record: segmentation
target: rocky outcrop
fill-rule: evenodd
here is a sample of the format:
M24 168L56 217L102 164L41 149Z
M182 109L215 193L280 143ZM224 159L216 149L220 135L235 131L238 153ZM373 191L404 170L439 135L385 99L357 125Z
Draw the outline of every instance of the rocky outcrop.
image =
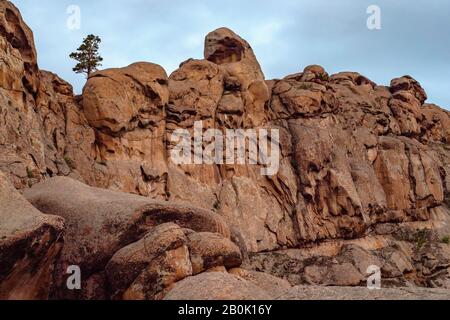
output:
M164 140L165 126L165 108L168 102L169 95L167 85L167 75L161 67L154 64L141 62L133 64L123 69L113 69L96 72L89 79L83 91L82 105L88 122L95 132L96 137L95 144L97 150L94 168L95 176L95 185L100 187L129 192L161 199L166 197L167 166Z
M172 133L178 129L186 129L193 133L195 121L202 121L205 129L215 128L225 133L227 129L256 129L269 128L267 108L270 97L270 91L260 67L251 48L247 42L226 28L221 28L209 34L205 41L205 60L190 60L184 63L169 78L169 90L170 96L167 117L167 133L169 142ZM292 209L289 204L293 204L297 186L294 173L291 167L286 165L289 159L283 159L279 176L267 178L260 176L260 166L248 165L200 165L169 166L168 187L171 199L193 202L200 206L209 208L213 207L225 217L232 228L243 240L245 247L250 251L272 250L284 245L294 245L296 238L291 217ZM189 186L194 186L197 191L194 195ZM170 143L167 150L172 150Z
M57 175L72 176L81 179L80 171L86 181L94 183L94 172L86 169L91 167L95 152L95 135L93 130L87 126L85 116L72 92L72 86L55 75L38 69L32 32L23 21L18 10L9 1L1 1L0 6L0 115L2 121L0 128L0 170L6 173L16 188L24 189L46 178Z
M330 242L301 249L291 249L267 253L261 253L253 254L245 268L268 273L286 279L293 285L332 286L366 286L368 277L372 274L371 267L375 266L380 268L383 288L420 286L425 287L448 287L449 283L447 273L450 266L450 253L449 246L441 241L431 230L424 226L416 226L406 225L401 228L391 225L385 227L383 236L368 237L356 240Z
M450 184L450 113L427 102L427 95L418 82L409 76L394 79L389 86L379 86L359 73L345 72L331 75L318 65L308 66L301 72L276 80L266 80L250 44L229 29L219 28L206 36L204 59L184 61L170 76L158 65L141 61L124 68L98 71L90 76L81 96L74 96L70 85L55 75L38 69L32 34L15 7L7 1L1 1L0 9L0 172L40 211L65 218L63 249L60 238L38 237L44 246L33 263L44 263L48 271L57 260L52 279L46 273L42 281L54 283L48 291L34 297L141 299L161 299L173 289L173 297L191 296L187 291L193 283L230 282L230 290L242 288L242 298L264 296L256 292L271 286L285 288L282 278L294 284L357 286L364 284L369 264L380 266L386 286L449 286ZM270 175L262 175L263 161L255 159L241 163L204 159L196 164L180 164L171 157L178 144L173 135L181 131L194 135L200 121L202 133L212 128L224 136L229 129L278 130L279 136L268 134L268 140L280 146L279 170ZM64 288L67 265L81 265L83 272L83 291L69 293ZM211 141L202 140L187 156L198 158ZM19 195L11 189L2 199L1 207L11 206ZM6 279L11 272L1 264L0 282L14 288ZM268 272L278 278L250 275L245 272ZM64 228L55 222L52 233L59 234ZM246 145L243 150L251 156L251 145ZM217 297L228 298L217 287ZM247 271L238 271L243 262Z
M2 87L8 90L15 91L25 90L30 93L36 93L38 82L37 74L38 70L37 63L37 56L32 32L24 22L19 12L15 6L7 1L2 1L0 8L0 28L2 59Z

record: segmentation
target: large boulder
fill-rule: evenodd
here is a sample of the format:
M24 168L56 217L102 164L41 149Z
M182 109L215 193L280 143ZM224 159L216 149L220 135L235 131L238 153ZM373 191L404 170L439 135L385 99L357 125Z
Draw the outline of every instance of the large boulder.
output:
M190 276L199 274L203 272L217 272L241 266L242 260L239 248L227 238L220 234L207 232L196 232L191 229L182 229L179 225L172 223L164 223L152 229L142 239L123 248L116 253L107 264L106 269L109 285L113 290L112 297L116 299L151 300L160 299L180 281Z
M91 75L83 90L82 104L87 121L96 133L95 143L97 147L94 169L96 186L126 192L134 193L159 199L167 198L166 189L167 169L164 136L165 130L165 110L169 96L167 84L168 80L166 73L162 67L152 63L140 62L124 68L110 69L99 71Z
M45 213L63 217L66 221L65 245L62 252L61 262L56 273L59 288L61 288L67 276L65 271L69 265L78 265L83 272L83 288L89 288L92 281L98 286L104 285L104 281L96 282L99 276L104 277L104 269L109 260L121 249L132 243L139 241L147 233L156 226L168 222L172 222L182 227L199 232L209 232L222 234L226 238L230 238L230 232L227 225L219 215L205 210L191 207L186 205L155 201L144 197L90 187L72 179L63 177L56 177L40 183L25 192L25 197L37 208ZM66 290L62 290L59 294L65 294Z
M48 299L53 283L54 267L63 245L64 221L61 217L46 215L40 212L24 199L12 186L4 174L0 172L0 293L0 299Z
M253 128L263 125L266 120L264 110L265 104L270 97L263 73L254 53L250 45L231 30L226 28L220 28L206 35L204 54L205 59L219 65L226 75L225 82L225 94L222 99L227 99L227 94L242 99L242 104L244 107L241 121L243 126L249 128ZM230 121L224 115L228 114L226 108L223 112L222 121ZM233 107L224 102L222 106L229 107Z
M89 78L83 90L83 106L88 120L91 126L100 130L111 134L131 131L139 127L145 127L151 124L155 125L157 121L163 117L163 110L168 101L167 76L163 68L155 64L143 62L140 62L121 69L107 69L93 73Z
M177 283L172 290L169 291L163 300L196 300L200 301L205 300L269 300L274 298L270 294L254 284L240 277L228 273L220 272L207 272L193 277L189 277Z
M230 273L246 280L254 284L272 295L275 299L285 294L290 290L292 286L287 280L273 276L267 273L261 272L251 271L240 268L236 268L229 271Z
M189 253L187 245L188 240L182 228L175 224L171 223L167 223L156 227L140 240L123 248L116 253L108 263L106 267L109 282L112 289L114 298L139 300L154 299L165 290L176 282L192 275L193 272Z
M199 233L192 233L188 235L188 245L190 252L194 274L198 274L209 269L220 267L224 267L228 269L239 267L242 263L242 256L239 247L230 240L219 234L204 232Z

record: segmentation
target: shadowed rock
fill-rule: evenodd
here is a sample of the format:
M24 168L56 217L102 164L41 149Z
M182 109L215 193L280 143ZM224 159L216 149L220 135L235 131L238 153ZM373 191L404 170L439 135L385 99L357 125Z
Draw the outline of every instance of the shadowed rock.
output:
M55 262L63 245L64 220L60 217L42 214L22 197L11 185L4 174L0 172L0 299L48 299L53 280Z

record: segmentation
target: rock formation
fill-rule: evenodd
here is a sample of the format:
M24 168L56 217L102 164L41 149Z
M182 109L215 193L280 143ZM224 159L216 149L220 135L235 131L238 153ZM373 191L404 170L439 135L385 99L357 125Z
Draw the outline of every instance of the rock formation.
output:
M64 220L60 217L42 214L23 198L10 184L4 174L0 173L0 279L0 299L47 299L52 282L55 263L63 246Z
M450 112L425 102L428 96L418 82L409 76L394 79L389 86L379 86L358 73L346 72L330 75L320 66L308 66L303 71L278 80L266 80L250 44L227 28L221 28L207 35L203 60L186 60L169 77L162 67L148 62L138 62L124 68L102 70L90 75L81 96L75 96L71 86L56 75L38 68L32 32L23 21L18 10L9 1L0 1L0 277L0 298L139 299L187 299L191 298L252 299L301 298L302 285L329 286L358 286L366 284L368 266L376 265L381 268L384 286L399 287L409 286L450 288ZM194 134L195 123L201 120L204 130L215 129L223 133L230 129L279 130L280 166L276 175L261 176L262 164L177 164L170 156L176 145L171 136L182 129ZM83 273L82 290L67 290L67 267L78 265Z

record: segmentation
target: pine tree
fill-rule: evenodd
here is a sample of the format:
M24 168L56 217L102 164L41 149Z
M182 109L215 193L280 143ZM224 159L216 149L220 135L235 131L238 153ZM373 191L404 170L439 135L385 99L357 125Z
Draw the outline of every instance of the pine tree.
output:
M100 66L103 59L98 53L99 47L100 42L101 44L101 39L97 36L91 34L86 37L81 45L77 50L77 51L70 54L70 58L71 58L79 62L77 64L72 70L77 73L82 73L86 74L87 78Z

